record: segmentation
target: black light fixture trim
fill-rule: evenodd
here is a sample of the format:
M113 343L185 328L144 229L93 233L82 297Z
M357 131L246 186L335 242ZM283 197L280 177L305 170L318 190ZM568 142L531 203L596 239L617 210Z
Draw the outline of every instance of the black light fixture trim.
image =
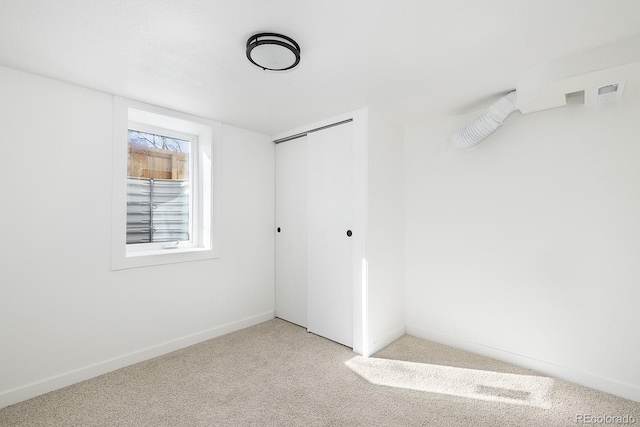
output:
M275 33L260 33L252 36L247 40L246 49L246 55L249 61L264 70L277 71L283 71L291 69L297 66L300 61L300 45L292 39L283 35ZM261 45L268 45L268 44L280 46L289 50L295 55L295 62L289 66L284 68L270 68L255 62L251 56L251 53L253 49Z

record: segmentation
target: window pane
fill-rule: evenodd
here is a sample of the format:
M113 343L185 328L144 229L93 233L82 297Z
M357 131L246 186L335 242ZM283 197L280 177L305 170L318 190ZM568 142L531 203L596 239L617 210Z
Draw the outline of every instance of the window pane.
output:
M129 129L129 138L127 212L127 244L182 241L190 241L190 202L189 157L190 141L156 134L137 131Z
M141 179L127 178L127 244L136 243L147 243L151 242L151 221L150 212L151 206L150 202L151 198L151 193L150 189L151 179Z
M190 239L189 234L189 182L182 180L154 180L153 211L153 225L154 229L152 241L156 242L181 241L187 241Z

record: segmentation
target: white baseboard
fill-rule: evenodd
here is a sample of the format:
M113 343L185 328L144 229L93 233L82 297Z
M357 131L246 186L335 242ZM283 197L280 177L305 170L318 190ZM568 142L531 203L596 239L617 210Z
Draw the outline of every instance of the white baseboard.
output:
M613 394L633 401L640 402L640 386L626 383L575 369L558 365L540 360L477 343L410 325L407 325L406 333L410 335L481 355L530 369L546 375L559 378L591 388Z
M369 345L369 349L368 354L363 356L368 357L376 353L384 348L401 337L406 334L406 329L404 325L383 335L383 337L373 342Z
M0 393L0 408L8 406L46 393L64 387L146 360L156 357L220 336L273 319L275 315L273 311L263 313L193 334L100 362L12 389Z

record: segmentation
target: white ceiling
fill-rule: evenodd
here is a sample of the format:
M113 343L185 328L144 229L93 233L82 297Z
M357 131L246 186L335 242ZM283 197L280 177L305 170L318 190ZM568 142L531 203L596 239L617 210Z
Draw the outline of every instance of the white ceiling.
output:
M483 109L500 95L516 87L517 79L529 69L557 58L640 34L640 0L627 0L353 0L0 0L0 65L10 67L214 119L270 135L366 106L381 108L392 120L404 125L439 116L460 114ZM294 38L301 46L301 63L296 69L283 73L264 72L245 59L246 38L257 32L278 32Z

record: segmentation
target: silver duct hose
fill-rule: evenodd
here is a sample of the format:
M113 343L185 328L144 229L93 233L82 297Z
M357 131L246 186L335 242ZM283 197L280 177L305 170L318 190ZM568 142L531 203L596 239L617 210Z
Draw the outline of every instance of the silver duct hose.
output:
M498 129L506 118L516 109L515 105L516 99L516 91L512 91L492 105L477 119L466 128L459 132L453 135L451 142L453 147L459 149L472 147L486 138Z

